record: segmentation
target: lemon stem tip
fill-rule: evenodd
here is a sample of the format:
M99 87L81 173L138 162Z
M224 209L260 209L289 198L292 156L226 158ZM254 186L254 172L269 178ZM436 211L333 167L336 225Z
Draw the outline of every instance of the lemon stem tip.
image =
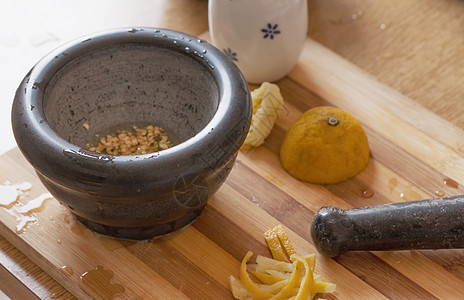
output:
M330 126L335 126L339 124L339 122L338 118L334 116L331 116L326 118L326 123Z

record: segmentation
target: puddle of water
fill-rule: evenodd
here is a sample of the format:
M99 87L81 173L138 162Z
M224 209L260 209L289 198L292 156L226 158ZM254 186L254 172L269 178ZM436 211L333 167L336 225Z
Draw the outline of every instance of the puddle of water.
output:
M53 196L49 193L45 193L31 200L28 192L32 190L32 184L28 182L24 182L14 185L7 182L0 186L0 195L2 196L0 199L0 207L2 207L11 215L15 217L17 221L16 230L17 233L23 233L29 225L38 221L36 214L44 209L46 201L53 199Z
M88 271L82 274L80 278L83 284L91 289L97 294L99 298L106 299L110 299L117 295L125 292L125 289L123 285L110 282L114 276L114 272L110 270L106 270L101 266L97 266L96 268Z

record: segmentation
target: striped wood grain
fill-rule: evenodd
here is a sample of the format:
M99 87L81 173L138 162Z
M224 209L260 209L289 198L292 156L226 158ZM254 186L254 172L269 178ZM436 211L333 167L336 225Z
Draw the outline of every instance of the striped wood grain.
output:
M47 202L44 209L37 214L39 221L20 234L15 233L16 220L5 208L0 209L0 233L11 243L68 290L77 297L105 298L103 282L100 292L82 283L81 275L100 266L115 273L111 283L123 285L125 292L115 296L122 299L150 297L164 299L231 299L227 281L229 275L238 276L240 260L247 251L269 256L262 233L280 222L285 226L298 252L305 253L316 252L309 236L309 228L313 215L321 206L330 205L347 208L403 201L401 194L411 191L423 198L433 197L436 190L443 191L446 195L461 194L463 187L453 188L445 185L442 180L448 176L460 183L464 181L458 169L464 158L459 141L463 140L464 133L391 89L378 83L371 77L308 38L302 59L289 77L278 82L285 100L285 107L273 131L263 146L255 149L242 150L229 178L223 186L211 199L203 215L191 226L174 234L159 239L141 242L120 241L94 234L77 223L70 214L54 200ZM345 254L334 259L328 259L318 255L317 271L327 280L337 284L337 292L323 297L330 299L463 299L464 271L462 250L440 250L436 251L362 252ZM317 105L335 105L349 112L359 119L368 134L371 150L371 160L366 170L351 180L336 185L317 185L299 182L281 168L278 155L281 142L290 125L304 111ZM32 196L45 192L31 168L21 156L17 148L0 157L0 169L9 171L0 173L0 180L15 183L30 181L33 185ZM74 271L71 276L61 272L61 266L70 266ZM371 198L362 198L362 192L368 188L374 192ZM417 126L421 114L428 119ZM436 126L448 132L445 139Z

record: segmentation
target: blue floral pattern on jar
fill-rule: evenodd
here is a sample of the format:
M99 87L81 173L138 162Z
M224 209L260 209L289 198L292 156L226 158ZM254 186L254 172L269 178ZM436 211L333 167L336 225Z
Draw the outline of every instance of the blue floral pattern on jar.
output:
M238 61L237 54L237 53L232 51L231 48L226 48L228 49L223 49L223 51L226 55L227 56L233 61Z
M274 38L274 36L281 33L279 29L278 31L278 24L271 25L273 24L269 23L268 23L266 28L261 29L261 30L264 34L263 38L265 39L269 37L272 41Z

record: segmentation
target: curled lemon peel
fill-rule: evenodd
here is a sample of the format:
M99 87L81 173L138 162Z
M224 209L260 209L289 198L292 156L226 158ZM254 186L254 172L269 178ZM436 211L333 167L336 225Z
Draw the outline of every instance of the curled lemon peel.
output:
M273 259L281 261L285 261L285 253L291 259L292 255L296 254L293 246L290 242L287 234L282 225L278 225L273 228L265 232L264 237L267 243L272 255Z
M310 268L313 273L314 273L315 269L316 259L316 255L314 254L309 254L305 256L305 258L307 261Z
M276 260L283 261L284 261L285 257L280 244L280 241L276 232L271 229L265 232L264 237L271 252L272 257Z
M253 274L253 275L260 281L265 284L271 285L277 282L279 282L284 280L286 279L281 277L255 271L253 271L249 273Z
M269 135L278 117L279 113L283 108L283 98L277 85L272 83L263 82L260 87L252 91L251 93L253 104L253 114L250 128L246 138L243 144L253 147L260 146Z
M301 282L298 294L296 295L295 300L302 300L307 299L310 297L314 279L313 276L313 272L309 265L309 262L313 259L310 257L302 257L296 254L295 254L291 257L298 262L301 262L303 265L305 270L305 274Z
M259 272L263 273L269 270L273 270L281 272L292 272L294 268L294 267L291 263L284 261L279 261L266 257L259 255L258 255L256 259L257 264L256 269L257 272Z
M282 226L283 225L278 225L272 229L277 234L278 238L283 246L284 249L287 254L290 258L291 260L292 255L296 254L295 250L292 244L290 243L288 235L287 236L286 232Z
M252 296L255 299L268 299L274 295L272 294L264 291L259 288L251 279L247 271L247 263L250 259L253 254L251 251L248 251L241 263L240 274L240 280L244 286Z
M294 269L291 277L286 286L277 294L270 299L272 300L276 300L285 299L290 297L293 296L293 293L298 284L301 280L302 274L304 271L304 267L303 263L299 260L296 260L294 264L295 268Z
M280 281L273 284L268 285L266 284L261 284L257 285L259 286L261 290L274 294L279 292L281 290L286 286L288 285L288 280L282 280L284 281Z
M234 277L235 276L230 276L229 278L230 286L232 294L235 299L244 300L248 300L253 299L251 295L248 291L243 285L240 280Z
M297 254L284 229L280 224L270 230L266 231L264 235L269 246L274 248L274 252L270 253L277 253L277 258L284 257L284 259L280 260L259 255L256 258L256 264L247 264L254 253L248 251L241 263L240 270L240 281L230 275L230 285L234 298L241 300L266 299L292 299L296 300L313 299L317 293L330 293L336 291L336 285L322 280L321 276L315 273L316 254L301 255ZM289 262L285 260L284 251L287 255ZM260 282L254 282L250 274L254 277L253 278Z
M314 294L321 293L330 293L335 291L336 289L336 285L332 283L328 282L318 281L314 281L314 283L313 290Z

